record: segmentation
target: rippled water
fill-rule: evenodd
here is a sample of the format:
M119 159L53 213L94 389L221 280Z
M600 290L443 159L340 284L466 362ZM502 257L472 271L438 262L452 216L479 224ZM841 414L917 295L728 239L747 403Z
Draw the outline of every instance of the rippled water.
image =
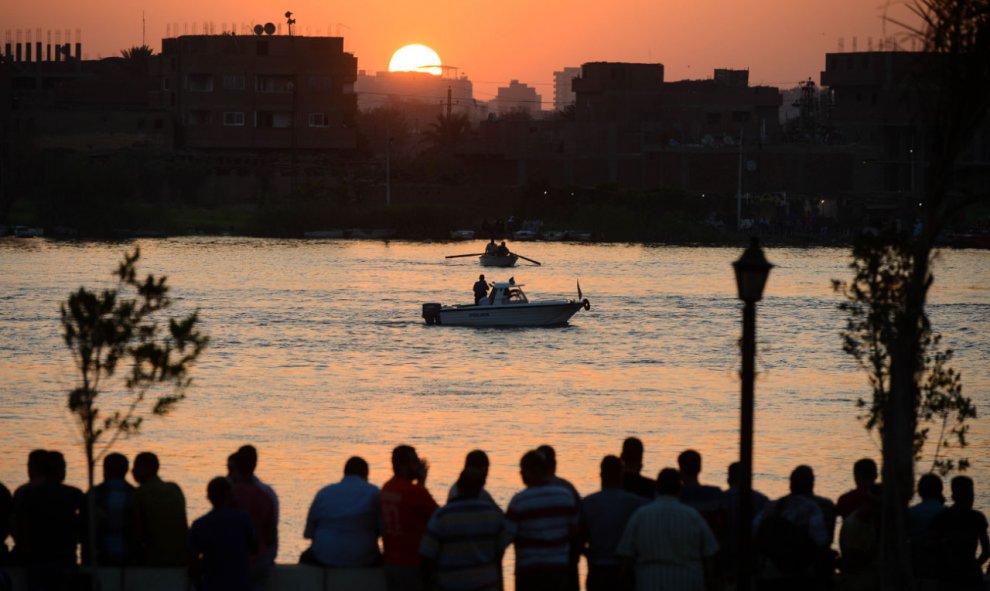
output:
M162 459L162 477L179 482L186 492L191 518L206 512L205 485L211 477L224 472L226 456L247 441L260 448L259 476L276 487L282 499L280 562L294 562L305 545L301 535L308 504L320 486L339 479L346 457L362 454L371 464L371 481L379 485L389 477L389 450L398 443L414 444L432 464L428 486L442 502L469 449L484 448L493 460L488 489L503 506L520 486L517 461L525 450L547 442L557 447L560 473L586 494L598 489L598 461L633 433L644 439L646 472L654 474L690 446L704 454L703 481L723 485L726 467L737 454L740 308L729 263L740 255L739 249L625 245L517 244L514 249L545 264L504 271L480 268L473 258L444 260L444 255L471 252L477 244L187 238L141 241L143 270L168 274L180 312L198 307L213 343L194 372L195 386L171 417L147 421L142 434L116 445L121 452L155 451ZM862 456L878 456L877 447L856 420L855 399L866 392L866 378L841 351L838 332L843 323L829 279L848 277L845 249L768 249L767 256L776 265L759 308L755 486L772 496L785 492L788 472L799 462L813 465L818 476L817 492L833 498L851 486L851 463ZM84 467L77 429L65 408L65 392L74 384L70 359L59 334L58 305L77 286L106 287L126 244L77 244L9 238L0 242L0 480L12 488L24 480L26 452L37 447L63 449L69 461L69 482L82 486ZM938 261L930 314L956 353L966 391L984 412L990 399L990 251L948 251ZM425 326L419 315L422 302L467 303L480 270L491 279L517 278L532 298L575 295L578 278L593 308L578 313L568 327L549 329L481 329ZM982 418L974 424L969 452L977 482L978 506L990 510L990 429Z

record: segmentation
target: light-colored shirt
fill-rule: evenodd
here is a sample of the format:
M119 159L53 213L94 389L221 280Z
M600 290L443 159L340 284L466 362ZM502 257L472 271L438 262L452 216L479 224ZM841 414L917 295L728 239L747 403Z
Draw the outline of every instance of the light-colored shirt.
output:
M642 591L657 589L684 591L703 591L705 582L703 559L714 555L718 549L718 545L709 527L699 512L670 495L660 495L653 501L636 511L630 518L616 551L619 556L634 559L636 570L636 589Z
M340 482L323 488L317 493L309 510L303 537L313 540L312 551L317 560L326 566L351 567L366 567L375 563L379 555L377 541L379 534L380 510L379 489L357 475L345 475Z

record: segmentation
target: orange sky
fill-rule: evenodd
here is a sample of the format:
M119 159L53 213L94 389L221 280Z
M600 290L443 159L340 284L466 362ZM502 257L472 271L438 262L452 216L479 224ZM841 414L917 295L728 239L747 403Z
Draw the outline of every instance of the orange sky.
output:
M17 29L81 30L84 52L90 59L117 54L120 49L142 42L141 10L145 11L148 44L157 50L170 22L202 28L204 22L223 23L281 22L286 9L294 11L299 34L343 33L346 49L357 56L360 70L385 70L392 53L404 44L420 42L437 50L446 65L457 66L475 82L476 99L491 99L497 87L515 79L534 85L546 101L552 101L552 71L590 61L632 61L664 63L667 80L710 77L713 67L749 68L751 82L790 87L810 77L817 82L826 52L836 52L840 38L849 52L856 37L859 50L867 49L868 41L898 33L897 27L883 22L884 5L891 4L890 11L903 17L907 12L901 3L887 0L612 0L605 2L546 0L364 0L348 3L307 0L214 0L207 2L195 0L11 0L0 3L0 29L14 37Z

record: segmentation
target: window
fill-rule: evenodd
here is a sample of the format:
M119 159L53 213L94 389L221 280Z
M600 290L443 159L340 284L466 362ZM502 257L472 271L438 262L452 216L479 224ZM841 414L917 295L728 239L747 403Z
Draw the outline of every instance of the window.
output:
M294 85L291 76L269 76L259 75L256 79L256 91L262 93L288 93L293 91Z
M750 112L746 111L732 111L732 119L734 123L746 123L750 121Z
M311 88L321 90L330 90L332 87L332 80L330 76L310 75L308 80Z
M326 113L309 113L309 127L328 127L329 123L328 117Z
M242 74L235 74L233 75L223 75L223 88L226 90L245 90L245 76Z
M224 112L224 117L223 122L224 126L244 126L245 120L244 112Z
M707 123L716 125L721 123L721 113L715 112L709 112L707 115Z
M261 128L284 129L292 126L292 112L286 111L258 111L256 114L256 127Z
M212 124L212 113L207 110L190 110L186 116L186 123L190 126L204 126Z
M186 89L191 92L213 92L213 76L209 74L190 74L186 76Z

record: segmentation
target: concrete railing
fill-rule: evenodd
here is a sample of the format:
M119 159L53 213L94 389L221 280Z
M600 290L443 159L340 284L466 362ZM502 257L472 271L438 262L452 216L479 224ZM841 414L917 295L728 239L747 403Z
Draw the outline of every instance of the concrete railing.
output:
M345 591L349 590L372 591L386 591L384 571L380 568L352 569L323 568L305 565L275 565L269 573L267 591ZM100 568L98 574L100 591L187 591L192 589L185 568L159 568L129 567L125 568ZM6 568L6 572L12 584L11 591L27 591L26 572L21 568Z

